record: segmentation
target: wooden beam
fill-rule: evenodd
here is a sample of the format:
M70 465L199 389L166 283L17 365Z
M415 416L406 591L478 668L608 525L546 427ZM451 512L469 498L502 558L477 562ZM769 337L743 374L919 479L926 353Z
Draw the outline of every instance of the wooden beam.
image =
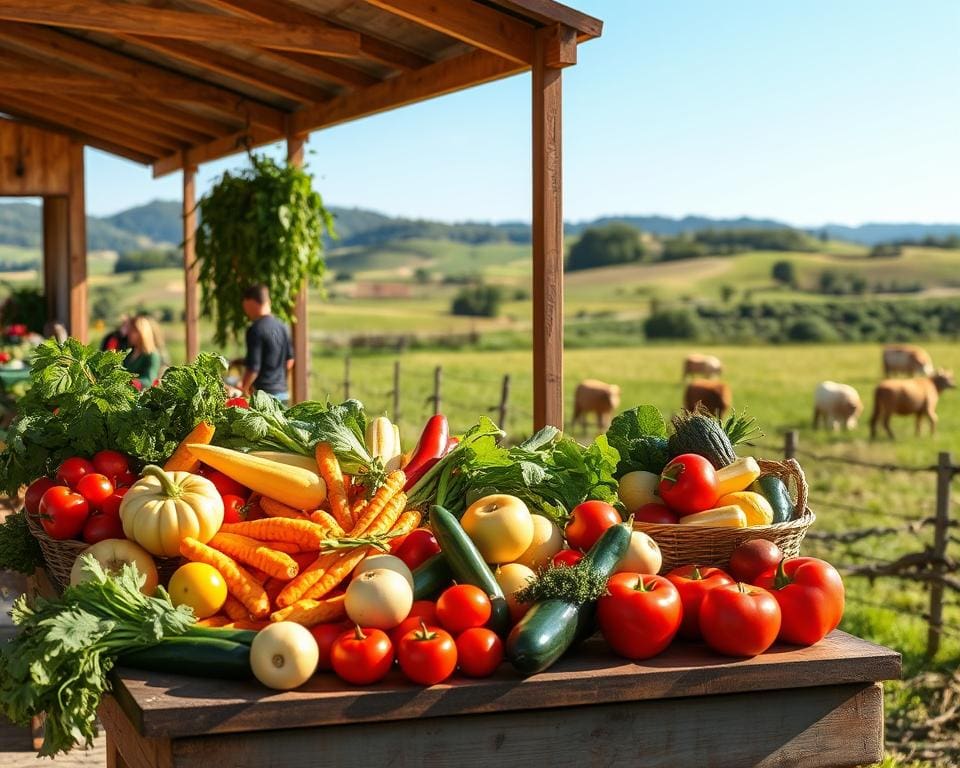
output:
M244 124L234 117L227 122L210 118L192 111L182 105L173 106L141 98L135 99L123 99L123 105L132 107L141 112L149 114L161 114L168 121L175 124L202 132L212 138L236 131ZM102 95L104 99L110 99L110 94Z
M266 51L261 55L289 66L293 66L314 76L318 76L330 81L352 88L364 88L377 83L381 80L363 71L342 62L302 53L294 52Z
M155 178L174 172L183 168L185 164L198 166L204 163L244 151L247 147L252 148L280 141L284 137L271 132L253 128L249 130L242 130L223 136L208 143L190 148L155 160L152 173Z
M216 41L245 45L354 57L360 53L360 36L348 30L308 28L291 24L253 23L223 16L150 7L100 0L85 0L81 3L74 0L0 0L0 19L29 23L98 31L110 34L136 34L202 42Z
M113 79L126 83L151 83L151 88L165 88L170 99L201 104L240 123L271 129L282 135L285 122L285 113L281 110L259 103L233 91L144 62L54 30L34 25L10 22L0 24L0 39L34 57L63 64L80 71L99 72Z
M183 224L183 250L184 262L186 357L188 363L195 360L199 352L199 302L198 283L199 267L196 261L195 243L197 223L196 200L196 167L188 166L183 170L183 195L182 202Z
M545 37L544 46L545 65L552 68L562 68L577 64L577 37L576 32L573 28L557 24L550 27L543 33Z
M87 266L85 194L84 185L84 144L73 142L70 149L70 189L68 200L69 261L68 265L69 303L69 330L71 335L86 344L88 339Z
M369 4L411 21L467 43L475 47L520 63L532 64L534 52L534 27L512 16L470 0L364 0Z
M574 28L581 39L591 39L601 36L603 27L603 21L588 15L553 0L491 0L497 5L533 19L547 26L557 23Z
M292 394L292 403L301 402L309 398L310 355L308 317L308 293L305 281L297 295L294 311L294 320L292 327L294 354L294 365L292 379L293 389ZM304 166L306 136L289 134L287 138L287 161L290 165L300 168Z
M164 104L158 105L156 109L146 109L133 106L127 101L123 101L121 105L117 100L89 98L84 103L103 109L122 109L123 114L129 121L147 126L168 135L177 137L182 141L191 145L205 143L226 131L230 131L229 127L222 127L219 131L213 132L199 130L189 122L186 116L181 120L174 120L170 118L174 113Z
M548 66L545 58L550 39L550 30L544 30L537 35L536 60L533 67L532 90L533 217L532 225L533 275L533 360L534 382L534 430L550 424L563 429L563 318L564 312L563 265L562 172L562 101L562 70Z

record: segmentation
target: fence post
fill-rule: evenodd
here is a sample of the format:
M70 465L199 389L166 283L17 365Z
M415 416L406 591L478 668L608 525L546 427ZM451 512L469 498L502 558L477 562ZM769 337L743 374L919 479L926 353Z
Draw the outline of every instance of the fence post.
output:
M510 374L505 374L502 382L501 397L498 412L498 425L501 429L505 429L510 389Z
M795 459L798 445L798 433L795 429L785 432L784 453L785 460Z
M434 408L434 413L438 415L441 411L441 394L442 372L442 366L436 366L434 373L434 392L433 396Z
M936 513L934 535L934 573L941 578L946 574L946 562L949 522L950 486L955 469L953 465L951 452L940 452L938 456L937 471ZM927 653L928 658L933 658L939 650L943 616L943 592L944 586L941 581L931 581Z
M394 363L392 400L393 398L393 422L399 424L400 419L400 361L396 360Z
M345 400L350 399L351 373L351 359L349 355L347 355L344 360L344 377L343 381L344 397Z

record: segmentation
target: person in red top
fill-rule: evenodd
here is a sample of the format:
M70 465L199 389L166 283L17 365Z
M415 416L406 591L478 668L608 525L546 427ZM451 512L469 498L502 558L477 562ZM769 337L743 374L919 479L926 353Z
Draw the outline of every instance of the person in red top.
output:
M130 318L126 315L121 315L119 327L112 331L105 336L101 344L101 351L122 351L130 348L130 344L128 338L130 327Z

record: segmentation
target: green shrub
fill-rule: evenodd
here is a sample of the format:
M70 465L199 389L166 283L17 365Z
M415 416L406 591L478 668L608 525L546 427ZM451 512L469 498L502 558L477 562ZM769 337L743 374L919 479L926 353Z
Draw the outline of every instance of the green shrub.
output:
M451 307L451 314L455 315L466 316L494 317L498 316L503 298L503 290L498 286L478 284L477 285L465 287L459 291L453 300Z
M657 311L644 322L644 334L651 339L699 339L703 334L701 323L694 313L687 309Z
M797 320L790 324L787 329L787 338L792 341L809 342L822 342L835 341L839 338L837 331L826 321L818 317L810 317Z
M573 271L598 267L642 261L646 254L640 231L626 224L615 223L600 227L586 229L571 249L567 263L567 270Z

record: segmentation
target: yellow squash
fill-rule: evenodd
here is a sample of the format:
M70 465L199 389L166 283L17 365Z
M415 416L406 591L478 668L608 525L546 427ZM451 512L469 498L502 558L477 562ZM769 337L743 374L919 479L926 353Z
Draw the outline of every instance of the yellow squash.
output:
M727 494L718 499L717 506L733 505L741 509L746 517L748 526L770 525L773 521L773 511L772 507L765 497L758 493L750 491L742 491Z
M216 446L190 444L189 448L194 455L204 463L222 472L232 479L259 493L296 509L309 510L317 509L326 499L325 483L316 471Z
M367 424L365 438L365 442L371 456L381 459L386 469L390 471L400 468L402 451L398 427L386 417L381 416L373 419Z
M315 457L280 451L252 451L249 455L274 461L279 463L299 467L317 473L317 463Z
M760 468L756 460L752 457L742 457L729 465L717 470L718 488L718 497L722 497L730 493L746 490L760 475Z
M737 506L729 505L715 508L681 517L678 522L682 525L693 525L717 527L723 527L744 528L748 526L744 511Z

